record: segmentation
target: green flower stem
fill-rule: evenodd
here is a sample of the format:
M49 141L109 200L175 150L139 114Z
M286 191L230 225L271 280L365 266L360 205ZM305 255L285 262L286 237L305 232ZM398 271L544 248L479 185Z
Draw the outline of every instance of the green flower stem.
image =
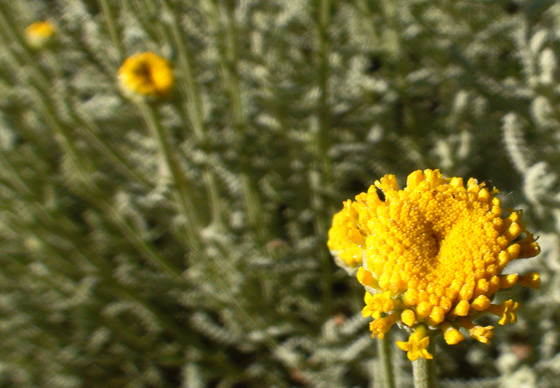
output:
M172 277L181 277L181 270L174 265L158 253L158 251L150 244L143 239L128 223L122 215L110 204L100 199L94 201L97 208L101 210L104 215L110 218L111 222L116 226L130 243L150 262L157 268L158 268Z
M314 223L315 231L321 241L326 240L331 219L333 212L332 205L325 200L325 192L329 192L332 182L331 163L328 153L330 147L329 134L331 126L329 75L330 71L329 62L330 42L328 31L332 4L330 0L319 0L317 4L317 15L318 59L319 66L318 71L318 84L320 91L317 114L318 127L315 134L313 147L314 151L314 160L310 178L312 201L312 205L316 215ZM322 295L323 314L326 318L332 312L332 280L333 266L332 259L327 251L326 244L323 244L318 252L321 263Z
M168 134L166 128L161 124L158 113L153 106L143 103L139 103L139 109L152 136L156 140L160 154L171 176L173 187L172 187L176 202L179 208L180 213L183 218L182 222L185 229L187 240L191 249L197 250L201 249L200 233L202 226L200 218L196 209L194 201L189 191L187 180L174 157L176 153L172 150L168 140Z
M183 41L181 37L181 33L175 13L171 10L171 6L168 4L168 0L164 1L160 0L159 3L172 19L172 23L170 23L171 37L172 43L177 52L178 68L184 80L185 87L184 92L186 96L184 100L184 111L189 113L187 118L191 123L194 134L198 141L202 141L206 138L201 98L195 80L192 63L192 55L190 52L188 44ZM183 93L182 85L177 86Z
M432 337L430 343L428 347L428 352L435 356L433 360L429 360L421 357L416 360L412 362L413 368L414 388L436 388L436 383L435 352L435 345Z
M69 111L72 117L76 122L81 133L88 141L88 143L95 147L104 158L116 168L120 173L131 181L141 185L144 189L148 190L152 189L152 186L146 177L130 168L122 157L116 152L104 141L102 139L100 135L101 132L97 129L94 123L82 117L71 107L69 107Z
M384 339L377 338L377 347L378 355L380 363L379 368L379 376L383 382L382 387L385 388L396 388L394 371L391 357L392 353L391 348L392 343L390 338L389 333L386 333Z
M164 1L160 0L159 3L172 19L170 25L172 45L177 49L178 65L178 69L184 79L184 88L178 86L180 92L184 94L183 102L184 108L179 110L191 124L192 131L195 137L200 144L206 144L207 138L201 97L195 79L193 68L193 59L187 43L182 40L180 27L176 15L171 8L168 0ZM222 225L222 214L219 193L213 172L205 165L203 173L203 181L208 195L213 224L218 225Z
M206 15L210 24L215 32L216 36L216 44L222 55L220 55L220 72L224 87L228 95L231 105L231 109L234 127L239 131L240 136L243 136L243 131L249 127L243 102L239 78L236 67L239 61L236 43L236 39L237 31L231 9L227 10L227 6L223 6L226 10L220 10L220 6L216 0L208 1L208 11ZM263 216L265 213L262 207L262 203L258 189L252 180L248 171L244 168L239 177L242 187L242 193L248 216L248 221L255 234L258 241L264 244L270 240L265 224ZM224 19L220 14L221 11L227 14L227 24L224 29L220 24L220 20Z
M30 197L34 196L34 192L20 176L16 168L12 165L11 161L6 158L4 152L0 152L0 166L5 174L9 176L9 180L11 184L18 192L22 193L25 197Z
M68 112L70 116L75 123L75 126L87 140L108 162L112 164L121 175L138 184L148 191L153 188L148 179L144 176L128 166L124 158L120 156L118 152L115 152L107 142L102 140L101 131L95 122L79 112L72 103L65 87L65 92L62 97ZM59 73L59 77L63 77L64 68L59 56L50 52L47 53L52 61L56 64L55 67ZM44 83L48 83L48 81L43 73L38 74L44 79Z
M124 57L124 51L122 45L113 16L111 12L110 6L107 0L99 0L100 5L103 13L109 34L113 43L119 52L121 59Z

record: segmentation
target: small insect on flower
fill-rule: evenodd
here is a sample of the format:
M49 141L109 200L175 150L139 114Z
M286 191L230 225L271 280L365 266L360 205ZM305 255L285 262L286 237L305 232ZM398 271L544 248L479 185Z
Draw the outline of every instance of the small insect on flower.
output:
M172 68L167 60L151 52L142 52L134 55L126 59L120 68L118 74L119 84L124 94L131 98L146 97L157 99L168 96L171 92L174 82L174 77Z
M41 21L39 22L35 22L28 26L25 31L25 36L28 44L33 48L38 49L46 46L52 42L56 29L52 23L48 21Z
M453 346L464 339L463 331L482 343L488 343L493 335L493 326L478 326L472 321L484 314L498 315L500 325L516 322L519 303L512 300L497 304L492 303L497 291L518 285L539 288L541 279L537 272L524 275L501 273L508 263L519 258L535 257L541 251L532 234L525 229L521 210L513 210L509 216L502 218L502 207L496 189L490 190L472 178L464 185L462 178L444 178L438 170L418 170L408 175L406 188L399 190L395 175L387 175L374 183L367 192L357 195L355 201L347 200L342 210L334 216L328 244L330 250L344 268L357 268L357 279L366 287L365 306L361 314L375 318L370 327L373 335L381 338L396 322L412 333L408 342L399 342L398 346L407 352L409 359L432 358L427 349L431 336L437 331L442 332L447 343ZM379 198L378 189L384 193L384 201Z

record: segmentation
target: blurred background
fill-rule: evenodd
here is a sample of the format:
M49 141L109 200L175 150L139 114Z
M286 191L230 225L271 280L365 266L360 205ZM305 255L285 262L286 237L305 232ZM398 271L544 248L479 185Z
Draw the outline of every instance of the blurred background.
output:
M509 290L521 303L517 324L498 328L490 346L469 339L453 347L438 342L438 376L442 387L557 387L560 374L559 210L560 114L559 105L560 3L542 0L312 0L51 0L0 1L0 387L110 388L381 387L375 343L361 314L363 287L334 263L325 243L332 216L348 200L387 173L396 174L402 186L410 171L438 167L445 176L474 177L500 190L504 208L522 208L529 230L539 237L542 253L535 259L515 262L506 272L541 272L541 290ZM126 98L116 76L125 58L147 50L169 60L175 76L173 92L166 98ZM392 353L399 387L411 386L411 367L403 351ZM47 21L53 29L34 40L25 29L36 21ZM393 342L405 335L394 329Z

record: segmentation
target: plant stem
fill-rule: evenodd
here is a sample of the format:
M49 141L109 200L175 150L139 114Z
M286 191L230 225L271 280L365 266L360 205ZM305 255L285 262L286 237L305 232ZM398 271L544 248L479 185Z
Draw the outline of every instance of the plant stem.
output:
M182 218L182 223L186 233L186 237L191 249L198 250L201 248L200 233L202 225L194 200L189 189L190 185L180 168L176 159L176 152L169 143L167 129L161 124L157 110L154 107L144 103L140 103L138 107L152 136L157 143L161 157L167 168L172 182L172 190Z
M109 3L105 0L99 0L100 5L104 16L106 25L110 36L113 43L117 49L122 59L124 50L123 49L121 41L119 38L119 34L117 30L117 27L112 15Z
M236 40L237 30L233 13L233 9L226 6L221 6L219 1L214 0L209 2L208 20L216 34L216 45L221 53L220 67L223 85L229 97L230 102L233 125L240 137L244 139L249 125L243 99L238 71L239 57ZM264 244L270 240L270 236L266 228L263 216L264 212L260 193L255 179L247 166L242 166L239 178L242 186L242 193L250 227L254 230L256 238L259 243ZM227 20L223 26L221 19ZM222 14L227 17L222 18Z
M195 76L193 66L193 59L188 44L183 40L179 23L177 16L172 10L172 5L168 4L170 0L160 1L160 5L172 16L172 21L170 25L172 44L176 49L178 54L178 67L185 81L185 86L179 89L184 95L181 112L186 113L185 119L189 121L195 137L200 144L208 144L206 125L204 122L203 105L199 89L195 81ZM221 226L223 221L218 187L212 170L206 165L203 172L203 181L206 189L212 214L212 223Z
M435 360L429 360L422 357L413 362L413 368L414 388L436 388L436 379ZM428 347L428 351L433 355L435 350L435 345L431 337L430 343Z
M330 0L318 0L317 5L317 44L319 48L317 55L318 69L318 85L320 92L316 118L318 126L313 140L314 160L311 166L310 179L313 210L317 213L314 222L315 232L321 242L327 239L330 222L330 218L334 212L331 204L325 196L330 190L332 183L331 163L328 153L330 147L329 134L331 127L330 96L329 78L330 74L329 60L330 44L328 29L332 4ZM332 308L332 282L333 264L324 242L318 253L321 264L321 274L323 314L325 318L331 314Z
M380 365L379 367L380 371L379 375L382 381L382 387L387 388L396 388L394 372L391 358L391 340L387 332L384 339L377 338L377 346L378 356L380 361Z

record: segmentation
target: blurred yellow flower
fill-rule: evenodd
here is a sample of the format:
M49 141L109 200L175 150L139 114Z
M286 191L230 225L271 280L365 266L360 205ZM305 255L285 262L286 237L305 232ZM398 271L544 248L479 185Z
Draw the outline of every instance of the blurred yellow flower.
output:
M425 350L429 343L430 331L442 331L447 344L455 344L464 339L461 329L482 343L488 343L493 334L493 326L481 327L471 322L486 312L501 317L498 324L515 323L518 303L511 300L498 304L491 304L497 291L517 285L539 288L541 279L538 273L523 275L501 273L511 260L536 256L541 251L532 234L525 229L521 211L512 211L508 218L503 218L500 200L495 195L498 191L489 189L472 178L464 185L462 178L443 178L439 170L418 170L408 175L406 188L399 190L395 175L386 175L369 188L368 192L357 195L354 201L346 201L342 210L334 216L328 243L329 249L346 267L362 265L357 272L358 279L366 288L365 306L362 312L364 316L371 316L376 320L370 326L374 336L385 334L395 322L401 322L413 333L408 342L399 344L411 359L432 357ZM384 199L379 198L378 189L384 193Z
M25 36L28 43L31 47L36 48L40 48L45 46L51 42L53 37L56 30L53 24L48 21L42 21L33 23L26 28L25 32Z
M167 60L151 52L142 52L134 55L126 59L119 70L118 75L120 86L124 93L130 97L143 97L160 98L168 96L171 92L174 82L174 76L171 66Z

